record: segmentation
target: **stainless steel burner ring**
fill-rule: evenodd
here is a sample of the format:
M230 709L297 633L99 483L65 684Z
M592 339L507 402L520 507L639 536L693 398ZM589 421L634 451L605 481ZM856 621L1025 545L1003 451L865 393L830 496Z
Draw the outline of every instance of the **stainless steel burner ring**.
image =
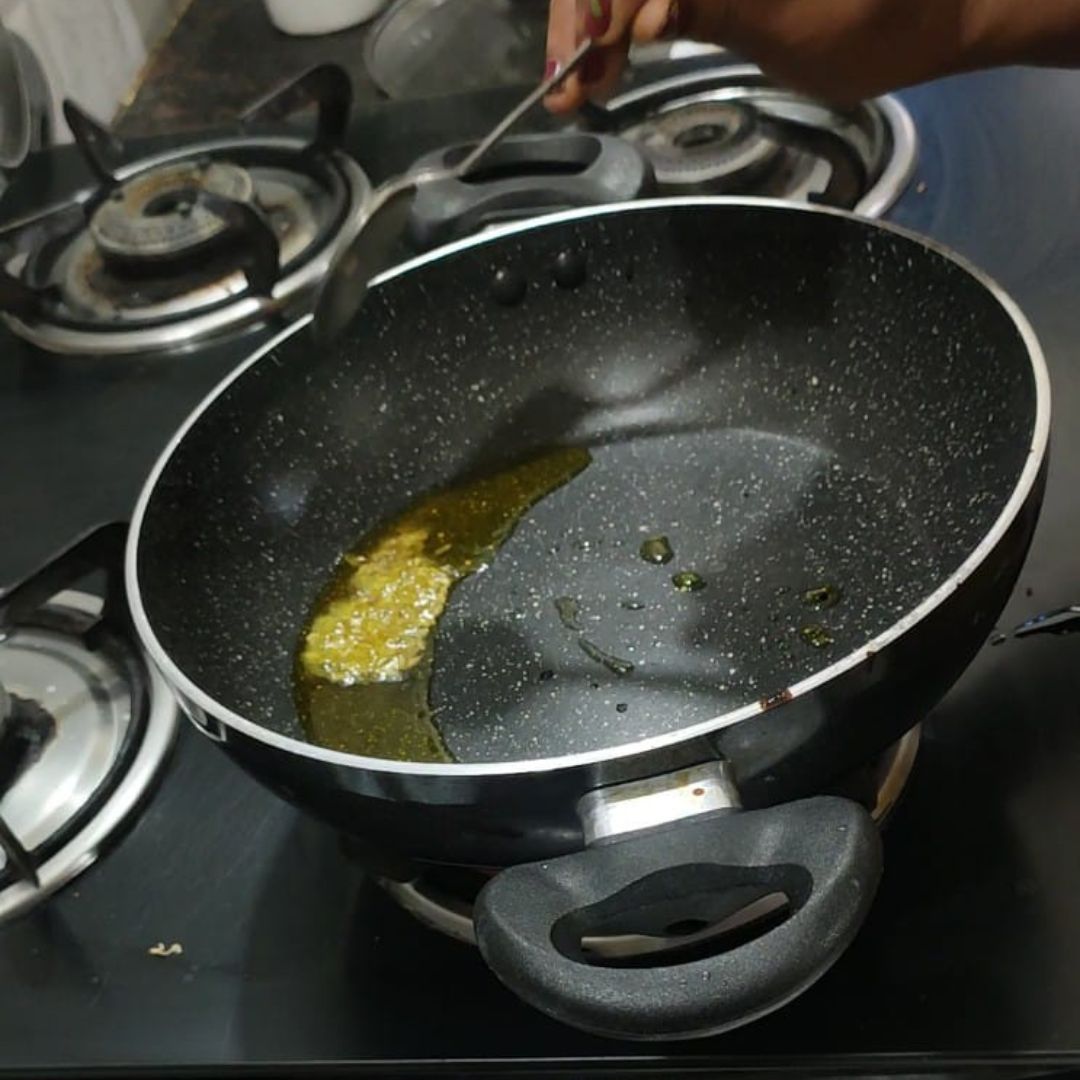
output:
M234 164L206 159L164 165L137 176L117 188L95 211L89 223L89 229L96 247L105 254L126 259L164 259L186 253L217 237L226 226L219 216L198 205L195 201L199 192L204 190L235 201L251 201L254 189L252 178L246 170Z

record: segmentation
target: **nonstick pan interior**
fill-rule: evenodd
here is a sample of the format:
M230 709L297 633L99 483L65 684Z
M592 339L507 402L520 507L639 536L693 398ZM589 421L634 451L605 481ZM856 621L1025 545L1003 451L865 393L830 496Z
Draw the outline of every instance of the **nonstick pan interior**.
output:
M485 572L458 587L438 631L432 699L441 732L458 761L485 762L556 756L618 745L684 727L772 695L864 646L940 586L973 551L1001 513L1027 461L1035 415L1035 386L1026 344L993 293L955 262L910 238L835 214L739 204L633 209L538 227L465 248L398 276L373 291L345 341L321 351L302 330L235 379L188 430L159 475L138 535L140 595L151 627L180 670L222 705L273 730L299 737L291 684L294 649L310 607L343 550L425 492L562 442L590 447L593 464L531 511ZM637 553L643 538L667 535L675 556L665 567L647 564ZM580 637L635 668L621 676L582 650ZM835 606L815 611L803 594L826 585L843 596ZM555 608L559 596L577 600L579 632L568 628ZM671 582L679 570L700 574L706 588L683 594ZM568 252L584 261L585 273L566 274Z

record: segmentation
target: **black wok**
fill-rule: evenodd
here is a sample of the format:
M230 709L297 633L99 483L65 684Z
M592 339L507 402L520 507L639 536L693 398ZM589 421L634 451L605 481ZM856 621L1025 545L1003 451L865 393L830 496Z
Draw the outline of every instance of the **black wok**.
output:
M941 697L986 638L1014 583L1033 531L1042 490L1049 421L1047 374L1033 333L1011 302L985 278L924 240L843 214L749 201L688 200L573 213L444 249L386 276L334 349L315 349L305 326L293 327L212 393L170 445L143 492L129 543L127 583L144 642L200 727L274 790L367 843L374 858L501 868L479 899L476 933L487 962L519 995L565 1022L610 1035L659 1039L719 1032L779 1006L810 984L841 953L865 915L880 871L877 835L861 807L814 793L901 736ZM304 742L293 705L292 666L300 630L337 557L365 531L436 488L564 442L591 448L593 464L532 510L485 572L458 587L438 632L432 700L455 765L376 760L326 750ZM756 896L784 894L788 918L734 949L627 969L606 966L583 950L582 939L598 932L659 933L717 922ZM556 596L578 598L584 636L637 669L621 676L586 654L553 609ZM645 534L667 534L676 556L666 568L643 563L636 551ZM825 611L809 609L803 594L828 585L843 599ZM686 595L670 584L679 569L699 573L707 588Z

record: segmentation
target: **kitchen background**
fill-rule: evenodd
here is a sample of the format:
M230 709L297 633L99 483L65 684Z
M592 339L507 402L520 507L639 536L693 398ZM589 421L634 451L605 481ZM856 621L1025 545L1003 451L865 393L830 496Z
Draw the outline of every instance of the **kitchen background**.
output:
M239 110L290 74L324 61L339 64L349 73L357 102L370 104L381 96L371 73L370 36L388 0L231 0L81 0L0 0L0 22L30 46L44 70L59 143L72 139L59 107L66 96L99 118L111 121L122 136L188 130L232 119ZM543 61L544 4L539 0L454 0L452 19L448 3L414 4L440 32L436 41L427 27L410 34L404 22L384 28L376 61L384 86L396 98L437 95L498 84L528 81ZM693 55L707 50L688 42L636 50L637 59ZM476 35L477 20L487 18L487 34ZM314 32L333 25L341 28L331 33Z
M60 113L60 104L66 96L82 102L90 112L110 120L128 100L127 95L155 47L168 36L189 4L187 0L82 0L75 4L45 0L1 0L0 20L8 31L18 34L30 47L43 68L57 124L57 141L70 141L71 134Z
M399 1075L653 1071L661 1076L714 1069L856 1075L1000 1068L1026 1076L1080 1063L1080 855L1080 679L1074 636L1012 640L1013 626L1080 600L1078 484L1080 293L1080 72L1000 71L909 89L828 144L829 155L774 153L750 181L821 183L858 174L865 132L885 133L886 153L866 157L878 215L949 244L1003 281L1037 327L1052 371L1057 422L1048 494L1035 544L996 636L921 730L885 761L903 794L886 834L886 877L869 921L850 952L816 989L781 1013L730 1037L662 1048L597 1040L550 1021L507 994L468 945L468 918L413 888L390 893L343 851L337 835L266 791L159 699L163 744L177 730L172 756L160 747L141 801L95 866L31 909L5 919L3 903L24 904L27 882L8 872L0 897L0 1076L64 1070L164 1071L177 1066L298 1074L300 1067ZM424 153L479 135L513 102L518 89L446 95L535 79L542 61L543 0L450 0L454 17L436 36L382 35L373 21L323 36L291 36L274 27L262 0L0 0L0 18L36 55L61 146L13 170L4 200L6 222L96 190L58 106L68 97L128 141L125 162L198 144L209 129L230 131L241 163L249 148L234 121L252 102L319 63L337 63L348 75L355 99L346 132L326 161L345 176L350 158L376 183ZM149 468L176 426L209 389L269 335L239 318L229 332L181 350L109 351L111 323L86 320L28 320L9 306L0 333L0 425L13 452L1 476L0 583L12 585L96 522L127 518ZM480 34L468 16L487 3L515 16ZM0 816L21 827L34 808L13 787ZM707 76L727 95L726 77L680 58L679 78ZM722 154L710 164L723 184L737 171ZM290 13L319 14L317 0L295 0ZM854 206L863 191L840 186L838 204ZM85 281L73 274L68 298L86 299ZM414 919L445 922L437 934Z

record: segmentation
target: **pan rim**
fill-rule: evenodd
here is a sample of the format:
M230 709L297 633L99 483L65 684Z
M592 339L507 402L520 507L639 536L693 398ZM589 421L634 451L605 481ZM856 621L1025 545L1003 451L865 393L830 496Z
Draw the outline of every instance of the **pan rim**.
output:
M955 571L917 605L873 639L782 692L786 703L801 698L859 666L907 633L945 602L982 564L1017 519L1041 473L1049 444L1051 397L1049 374L1037 334L1018 304L994 278L945 245L905 227L839 209L759 197L691 196L649 199L559 212L504 226L440 247L390 269L372 281L374 287L452 254L499 239L556 224L593 217L680 207L745 207L834 216L911 240L953 263L987 289L1015 325L1026 348L1035 386L1035 420L1025 465L997 520ZM230 385L313 319L307 314L273 337L220 381L191 412L170 439L148 475L136 503L125 551L125 582L134 625L147 653L172 685L192 704L238 733L279 750L335 766L377 773L461 779L554 773L591 766L616 759L644 756L725 730L770 710L770 701L758 701L693 725L625 744L552 757L483 763L425 763L368 757L332 750L273 731L236 713L205 692L175 664L155 634L142 601L137 558L142 524L157 483L186 434Z

